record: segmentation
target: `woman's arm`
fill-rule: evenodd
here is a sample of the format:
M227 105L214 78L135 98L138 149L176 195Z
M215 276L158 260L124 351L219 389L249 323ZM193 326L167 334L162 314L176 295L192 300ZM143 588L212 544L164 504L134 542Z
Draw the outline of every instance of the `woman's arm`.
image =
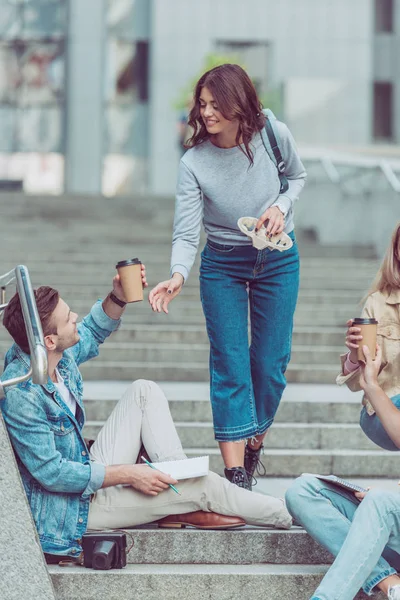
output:
M195 259L199 243L202 217L203 211L202 192L195 176L181 159L179 170L178 177L174 223L171 263L171 277L176 273L180 273L186 281Z
M359 331L352 327L352 319L346 322L348 327L346 334L346 345L350 351L347 354L341 355L342 372L337 376L336 383L339 385L346 384L351 391L360 391L361 387L359 382L360 372L357 356L357 351L359 342L362 342L362 336L360 339ZM373 298L369 295L362 311L361 316L367 318L375 318L375 307Z
M201 224L203 212L202 192L196 178L182 159L179 168L173 236L170 279L161 282L152 289L149 295L149 302L154 312L164 312L168 315L168 305L180 292L184 282L188 277L194 262L199 244Z
M294 139L287 126L281 122L277 122L280 134L282 155L286 164L285 174L288 180L289 185L288 189L285 193L280 195L272 206L276 206L280 209L284 216L292 209L295 202L298 198L303 187L307 176L304 166L301 161Z
M377 344L377 350L375 359L373 361L368 347L364 345L363 349L366 361L365 364L360 363L360 385L366 394L385 430L396 446L400 449L400 410L397 409L387 395L381 388L378 383L378 376L382 360L382 349Z

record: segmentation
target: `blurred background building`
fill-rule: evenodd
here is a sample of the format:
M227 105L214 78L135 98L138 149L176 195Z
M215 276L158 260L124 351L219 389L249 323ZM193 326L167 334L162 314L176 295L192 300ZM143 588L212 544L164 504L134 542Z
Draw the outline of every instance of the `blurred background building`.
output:
M207 66L220 59L241 62L252 77L265 104L271 107L291 128L302 150L311 158L330 150L395 156L400 133L400 0L233 0L42 0L0 0L0 179L22 180L26 192L129 194L134 191L162 195L173 195L179 158L178 125L184 118L190 87Z

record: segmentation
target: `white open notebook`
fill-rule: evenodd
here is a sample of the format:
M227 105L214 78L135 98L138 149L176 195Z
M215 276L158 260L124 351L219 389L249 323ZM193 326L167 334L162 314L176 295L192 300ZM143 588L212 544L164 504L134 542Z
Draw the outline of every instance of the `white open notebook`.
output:
M153 467L165 473L177 480L181 480L191 478L204 476L208 474L209 470L209 456L203 456L194 458L171 461L159 462L152 463Z

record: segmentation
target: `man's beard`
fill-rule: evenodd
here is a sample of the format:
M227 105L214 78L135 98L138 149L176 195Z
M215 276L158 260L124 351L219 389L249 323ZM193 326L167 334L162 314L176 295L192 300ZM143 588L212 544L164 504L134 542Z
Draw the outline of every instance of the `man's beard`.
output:
M80 341L80 337L78 333L75 333L74 336L69 339L59 339L59 342L56 347L55 351L60 354L61 354L66 350L74 346Z

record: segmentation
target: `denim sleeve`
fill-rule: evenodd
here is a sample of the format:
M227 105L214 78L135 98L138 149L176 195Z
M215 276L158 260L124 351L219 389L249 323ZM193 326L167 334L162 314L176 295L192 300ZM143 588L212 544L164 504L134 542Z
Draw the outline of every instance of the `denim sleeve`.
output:
M89 496L94 493L99 489L100 489L104 481L105 475L105 466L99 463L91 462L91 474L89 482L87 486L82 495L83 497Z
M115 320L109 317L102 308L102 300L98 300L92 308L90 312L82 321L78 326L78 330L80 337L80 341L69 350L78 365L95 357L99 354L99 346L111 333L119 328L121 320Z
M85 463L66 459L62 457L55 444L54 434L50 428L46 413L40 404L40 400L34 392L16 387L6 391L6 397L3 403L2 410L8 433L14 450L32 477L38 481L40 485L49 491L56 492L78 493L84 496L91 493L90 488L100 487L103 481L100 467L94 469L88 458Z

